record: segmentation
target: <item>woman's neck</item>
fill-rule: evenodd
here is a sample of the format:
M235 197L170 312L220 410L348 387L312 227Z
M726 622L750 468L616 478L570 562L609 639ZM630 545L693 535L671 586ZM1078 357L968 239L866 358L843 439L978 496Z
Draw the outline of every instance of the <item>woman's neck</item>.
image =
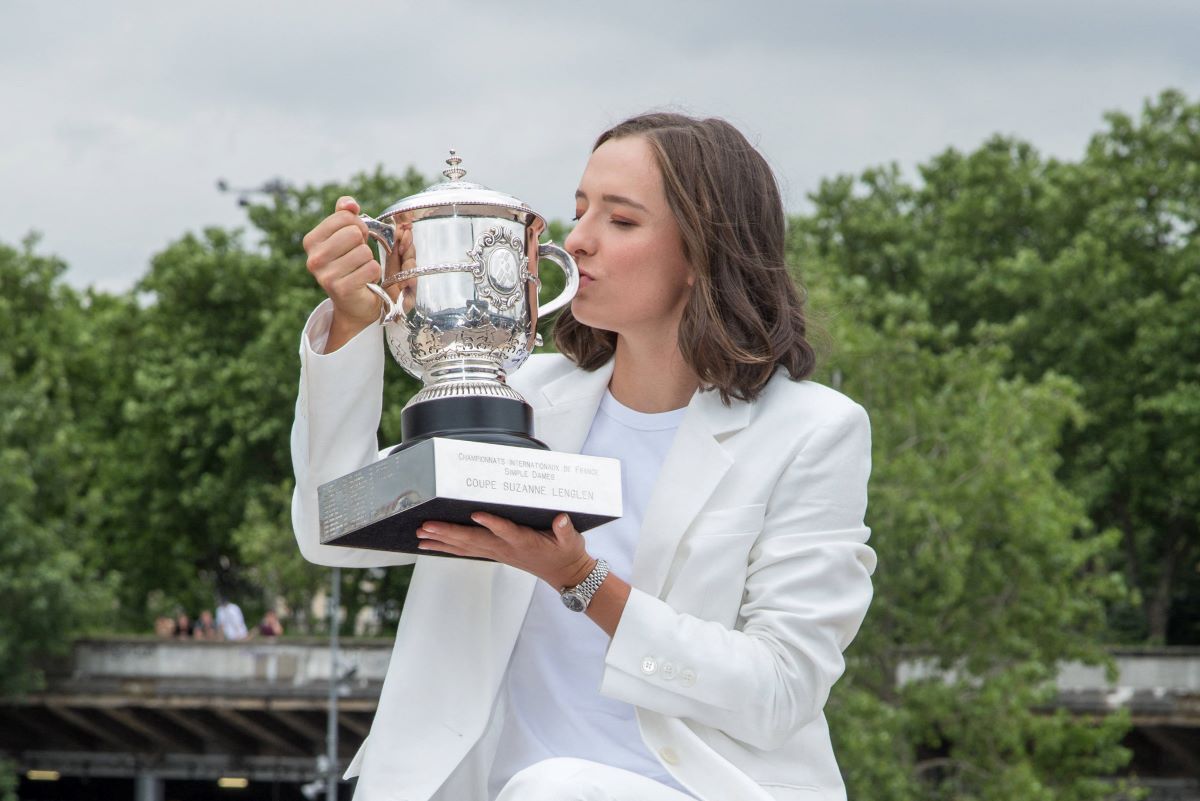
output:
M675 338L668 341L652 337L640 338L618 334L614 359L614 369L609 388L616 400L628 408L645 413L657 413L686 407L699 386L699 379L685 361Z

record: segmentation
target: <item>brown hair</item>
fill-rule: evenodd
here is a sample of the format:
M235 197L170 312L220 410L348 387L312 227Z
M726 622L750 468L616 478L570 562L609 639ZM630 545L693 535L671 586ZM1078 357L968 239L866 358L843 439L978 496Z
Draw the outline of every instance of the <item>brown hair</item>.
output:
M611 139L640 135L649 143L662 175L666 196L682 235L685 255L697 277L679 327L679 346L684 358L706 389L717 389L726 405L732 398L753 401L780 365L797 381L809 377L815 366L815 353L807 339L803 300L785 265L785 220L779 190L770 166L738 130L720 118L698 119L675 113L650 113L628 119L600 135L592 151ZM584 370L594 370L610 360L616 347L616 333L591 328L577 321L566 308L554 324L556 347Z

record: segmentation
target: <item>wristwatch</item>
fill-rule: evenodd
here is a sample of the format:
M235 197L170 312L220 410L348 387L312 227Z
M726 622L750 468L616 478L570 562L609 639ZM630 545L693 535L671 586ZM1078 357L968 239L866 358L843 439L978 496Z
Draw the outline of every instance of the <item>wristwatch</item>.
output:
M564 588L561 592L561 598L564 605L569 609L576 612L584 612L587 608L596 592L609 573L609 564L603 559L598 559L596 565L584 580L574 587Z

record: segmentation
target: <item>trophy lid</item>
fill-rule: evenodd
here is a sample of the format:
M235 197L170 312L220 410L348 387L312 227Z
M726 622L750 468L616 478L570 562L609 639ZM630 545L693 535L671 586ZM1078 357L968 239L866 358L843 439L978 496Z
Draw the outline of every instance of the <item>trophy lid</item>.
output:
M395 222L410 222L431 217L458 216L498 216L514 219L526 225L535 225L539 233L545 226L545 219L535 212L523 201L510 195L464 180L467 171L460 166L463 161L452 147L447 162L448 168L441 172L446 180L429 186L421 192L402 199L379 215L377 219Z

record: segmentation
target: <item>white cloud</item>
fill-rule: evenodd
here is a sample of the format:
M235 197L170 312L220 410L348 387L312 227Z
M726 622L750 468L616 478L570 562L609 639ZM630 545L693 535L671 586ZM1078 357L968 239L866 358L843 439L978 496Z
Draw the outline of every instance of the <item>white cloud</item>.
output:
M1108 108L1136 112L1144 99L1171 85L1194 92L1200 73L1194 42L1200 11L1191 3L1040 2L968 3L928 0L897 3L696 2L514 3L415 3L217 2L183 5L142 1L69 7L18 0L0 13L0 241L12 244L32 227L45 232L43 247L67 259L74 283L125 288L144 272L150 256L188 229L244 222L232 198L214 191L217 177L250 186L276 176L296 182L334 181L379 164L398 172L411 165L434 176L450 144L461 150L472 178L524 198L548 216L569 216L574 186L595 135L626 115L664 104L729 118L756 141L780 175L789 207L799 208L821 178L893 160L909 168L950 144L969 149L995 131L1018 135L1047 153L1076 158Z

